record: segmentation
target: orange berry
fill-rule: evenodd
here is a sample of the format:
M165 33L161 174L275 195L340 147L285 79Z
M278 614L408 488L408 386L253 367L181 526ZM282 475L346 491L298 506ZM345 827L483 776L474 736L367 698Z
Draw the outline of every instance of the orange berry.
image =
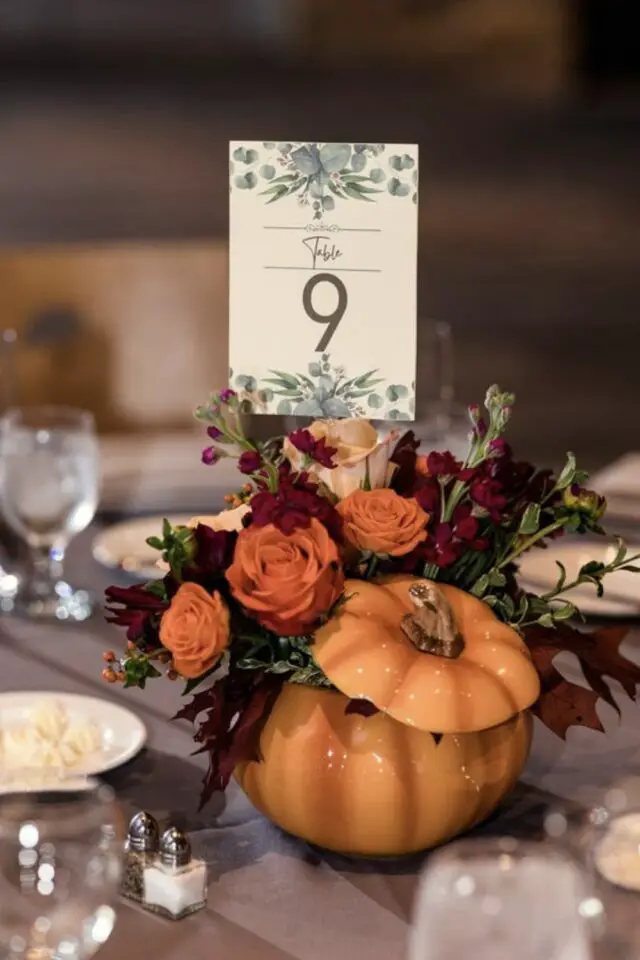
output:
M116 678L118 682L123 682L126 678L125 672L123 671L118 671L116 675Z
M112 683L116 682L117 678L116 674L113 669L109 668L105 668L102 672L102 678L108 683Z
M116 658L114 651L107 651L103 653L103 660L108 663L114 662Z

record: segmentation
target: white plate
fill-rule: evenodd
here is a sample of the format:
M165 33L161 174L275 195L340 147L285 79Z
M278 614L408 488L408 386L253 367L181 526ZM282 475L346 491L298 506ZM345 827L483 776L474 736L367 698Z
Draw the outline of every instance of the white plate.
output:
M555 561L561 562L566 568L568 581L574 579L582 565L591 560L608 563L615 557L616 548L608 542L600 544L591 541L583 543L569 541L565 543L557 543L544 550L533 549L525 555L520 565L519 578L521 587L535 593L545 592L553 588L557 582L559 571ZM597 597L595 585L585 584L561 595L575 604L585 614L595 616L640 616L640 574L624 571L618 571L604 578L605 593L601 599ZM628 551L630 555L640 552L640 548L629 546Z
M92 550L94 558L103 565L111 569L119 569L142 580L156 579L163 574L157 565L160 554L144 542L149 537L162 535L163 515L127 520L106 528L98 533L93 541ZM168 516L172 525L187 525L191 519L192 515Z
M87 776L99 775L123 765L139 753L147 741L147 728L136 715L126 708L107 700L88 696L47 691L37 692L13 692L0 694L0 731L10 727L21 727L32 721L34 713L46 700L61 706L66 713L71 725L90 721L98 728L101 744L99 750L86 755L79 764L64 771L71 777L76 775Z

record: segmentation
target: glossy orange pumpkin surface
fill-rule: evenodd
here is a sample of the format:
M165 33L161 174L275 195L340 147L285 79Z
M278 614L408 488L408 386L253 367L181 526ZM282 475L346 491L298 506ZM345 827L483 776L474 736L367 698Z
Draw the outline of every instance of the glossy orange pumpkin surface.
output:
M402 628L403 617L416 611L408 590L415 583L429 583L407 575L384 577L376 582L350 580L345 583L345 601L330 620L317 631L312 651L316 662L334 686L349 698L369 700L379 709L406 726L441 733L470 733L497 726L532 705L540 694L539 678L523 641L513 629L498 620L488 606L480 600L452 586L436 584L447 603L464 642L462 653L452 660L416 649Z
M238 781L254 805L282 829L320 847L348 854L367 856L399 856L438 845L486 818L515 783L525 763L530 746L531 726L529 714L518 714L497 727L472 733L444 735L438 744L430 733L402 724L381 712L368 717L345 713L348 700L337 692L298 685L285 685L262 731L260 748L263 760L242 765L235 770Z

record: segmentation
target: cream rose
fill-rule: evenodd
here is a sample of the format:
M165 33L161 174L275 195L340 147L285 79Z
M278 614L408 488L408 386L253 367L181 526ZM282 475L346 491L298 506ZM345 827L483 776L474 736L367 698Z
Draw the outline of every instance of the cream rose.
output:
M193 528L199 524L205 525L216 531L229 531L227 532L240 531L243 527L242 521L245 515L249 512L250 508L249 504L241 504L240 506L222 511L216 515L202 516L195 517L190 520L188 526Z
M399 431L393 431L381 440L377 431L367 420L354 419L315 421L307 428L315 440L325 439L326 445L337 450L333 458L336 467L331 470L315 462L304 468L323 483L340 499L365 486L367 479L370 489L387 487L396 467L388 461ZM301 469L305 458L286 438L283 452L294 468Z

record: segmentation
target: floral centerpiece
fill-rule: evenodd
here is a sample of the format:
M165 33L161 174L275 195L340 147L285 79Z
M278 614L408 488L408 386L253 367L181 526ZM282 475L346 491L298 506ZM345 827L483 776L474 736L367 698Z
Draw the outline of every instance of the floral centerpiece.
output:
M580 613L564 595L578 584L589 583L601 594L607 573L636 568L622 541L609 563L587 562L572 580L560 564L555 588L539 596L521 589L516 576L521 555L565 534L601 534L605 500L584 486L586 479L570 453L559 476L515 459L504 435L515 398L494 386L486 394L485 411L471 405L469 447L464 463L448 452L421 451L413 432L379 434L363 420L319 421L263 444L246 437L241 425L241 401L231 389L215 394L195 414L206 426L209 442L201 458L211 468L223 457L235 457L245 485L227 496L227 510L177 528L168 523L148 543L159 551L159 578L143 585L106 590L110 619L128 630L125 654L106 653L105 680L140 687L159 676L185 681L184 694L193 696L176 717L194 722L197 751L209 757L201 804L236 777L255 805L287 830L319 845L357 854L397 854L436 844L484 818L516 782L530 749L531 711L561 737L573 723L603 730L596 709L599 699L616 705L605 676L615 679L634 698L640 670L617 652L624 630L583 633L572 624ZM553 658L564 649L577 655L589 687L573 684L556 669Z

